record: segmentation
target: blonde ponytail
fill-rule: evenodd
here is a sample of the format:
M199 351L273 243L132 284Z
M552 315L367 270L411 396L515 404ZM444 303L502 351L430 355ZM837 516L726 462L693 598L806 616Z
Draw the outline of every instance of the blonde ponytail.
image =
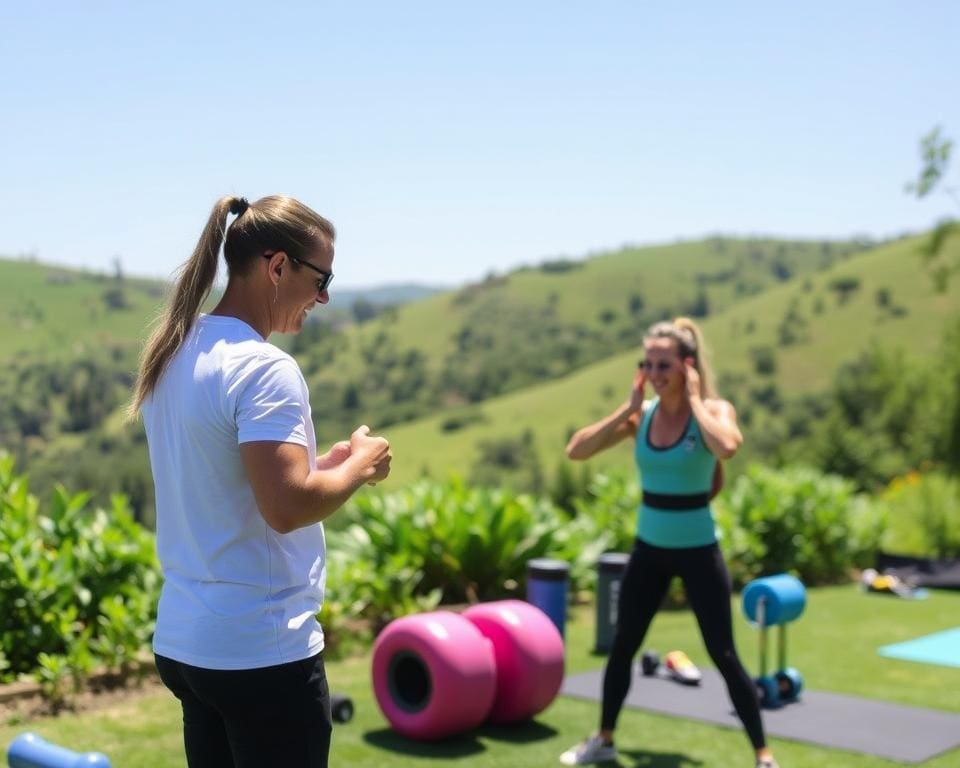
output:
M717 397L714 375L710 365L706 348L701 330L692 319L685 317L679 317L672 321L659 322L651 326L644 335L644 338L668 338L677 342L678 352L681 358L690 357L694 358L694 366L700 376L701 382L701 393L704 399Z
M195 322L201 306L208 296L216 277L219 252L224 240L227 214L231 212L241 214L248 208L246 199L228 196L220 199L215 205L190 259L183 265L170 302L156 323L143 352L133 397L127 409L127 419L136 419L145 399L150 395L169 362L180 347Z
M702 332L697 324L691 318L685 317L674 318L673 325L682 332L688 332L693 338L693 357L695 362L694 366L700 376L702 397L706 398L717 398L714 373L709 362L709 357Z

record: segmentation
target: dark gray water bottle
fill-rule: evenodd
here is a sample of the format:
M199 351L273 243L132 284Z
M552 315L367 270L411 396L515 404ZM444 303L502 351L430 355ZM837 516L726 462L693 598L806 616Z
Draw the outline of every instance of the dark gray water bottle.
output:
M611 648L618 618L618 606L620 587L630 554L612 552L608 552L599 556L597 564L596 615L595 653L607 653Z

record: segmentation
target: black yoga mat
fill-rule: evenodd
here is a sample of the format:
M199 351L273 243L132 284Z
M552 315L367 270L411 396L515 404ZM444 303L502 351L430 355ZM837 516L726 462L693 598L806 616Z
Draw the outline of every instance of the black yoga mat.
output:
M831 748L860 752L906 763L918 763L960 746L960 714L859 698L853 696L804 690L800 700L775 709L763 710L764 727L769 735L812 743ZM736 728L742 727L731 706L722 677L714 669L704 669L700 686L685 686L664 677L635 677L624 706ZM561 693L571 697L599 701L601 697L602 669L566 677Z

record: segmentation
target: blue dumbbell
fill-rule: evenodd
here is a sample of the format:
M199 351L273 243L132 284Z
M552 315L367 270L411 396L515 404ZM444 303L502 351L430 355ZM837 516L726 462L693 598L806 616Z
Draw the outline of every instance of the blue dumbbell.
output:
M775 674L780 700L784 702L794 701L798 699L803 689L803 678L799 671L791 667L787 667L780 670Z
M26 733L19 736L13 741L8 750L7 759L9 768L110 768L111 764L106 755L98 752L78 753L50 743L33 733Z
M805 588L799 580L787 573L755 580L747 585L742 594L742 606L745 616L759 628L759 675L755 680L761 707L774 708L798 698L803 688L803 678L797 670L786 665L786 624L797 619L804 612L806 601ZM771 626L779 626L779 670L772 675L767 675L767 628Z
M764 675L755 679L760 705L765 708L776 708L780 706L780 691L778 681L773 676Z

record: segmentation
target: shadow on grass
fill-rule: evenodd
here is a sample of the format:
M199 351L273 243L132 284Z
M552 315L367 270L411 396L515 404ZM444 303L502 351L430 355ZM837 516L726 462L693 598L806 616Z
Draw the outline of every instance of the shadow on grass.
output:
M486 748L477 739L474 735L468 734L432 742L424 742L408 739L397 734L389 728L384 728L376 731L369 731L363 735L364 740L370 745L396 753L427 758L446 759L468 757L484 752Z
M479 736L494 740L518 744L526 744L541 741L555 737L559 732L553 728L537 721L529 721L514 725L485 725L479 728L477 732Z
M702 761L690 757L681 753L664 753L641 750L629 750L619 749L620 760L600 765L619 766L619 768L691 768L703 765Z

